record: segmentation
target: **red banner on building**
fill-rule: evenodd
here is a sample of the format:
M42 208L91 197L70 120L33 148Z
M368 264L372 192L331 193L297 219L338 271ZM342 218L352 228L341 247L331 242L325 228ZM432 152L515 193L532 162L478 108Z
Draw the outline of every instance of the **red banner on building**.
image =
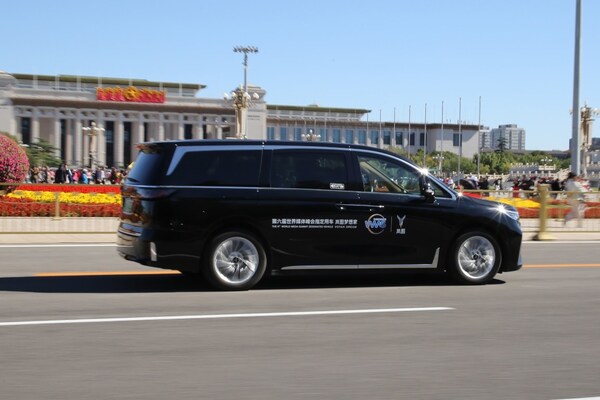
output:
M102 101L134 102L151 103L165 103L165 92L163 91L145 89L141 89L131 86L125 89L120 87L97 88L96 90L97 100Z

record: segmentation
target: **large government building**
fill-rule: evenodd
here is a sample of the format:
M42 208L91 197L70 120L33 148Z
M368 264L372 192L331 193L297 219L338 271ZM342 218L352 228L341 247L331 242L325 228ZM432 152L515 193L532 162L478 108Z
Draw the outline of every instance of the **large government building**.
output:
M234 105L227 99L202 98L199 93L206 86L198 84L148 81L141 79L122 79L102 77L56 76L0 72L0 131L14 135L25 145L31 145L43 139L59 150L58 156L71 166L89 166L93 154L97 165L123 167L134 161L137 152L136 143L148 141L184 139L221 139L238 137ZM370 110L328 107L266 104L266 90L256 86L250 86L247 91L252 95L247 114L247 139L307 140L307 137L327 142L354 143L382 148L399 147L410 153L423 149L429 153L435 151L450 151L468 157L475 155L479 146L479 126L468 124L369 121Z

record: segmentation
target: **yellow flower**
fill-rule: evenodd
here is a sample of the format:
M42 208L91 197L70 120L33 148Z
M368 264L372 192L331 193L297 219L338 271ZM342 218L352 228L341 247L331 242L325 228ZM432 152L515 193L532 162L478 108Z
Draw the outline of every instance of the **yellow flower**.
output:
M37 202L54 202L56 199L56 193L58 193L59 202L63 203L80 204L121 204L121 194L103 193L85 193L63 192L36 192L18 190L8 195L9 197L19 199L28 199Z

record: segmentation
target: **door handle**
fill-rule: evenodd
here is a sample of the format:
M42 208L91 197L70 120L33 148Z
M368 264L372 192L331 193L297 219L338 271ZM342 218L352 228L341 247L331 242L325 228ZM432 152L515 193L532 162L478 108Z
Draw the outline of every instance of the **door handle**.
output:
M335 207L342 211L353 210L371 210L369 211L377 210L381 211L385 208L383 205L373 204L350 204L338 203Z

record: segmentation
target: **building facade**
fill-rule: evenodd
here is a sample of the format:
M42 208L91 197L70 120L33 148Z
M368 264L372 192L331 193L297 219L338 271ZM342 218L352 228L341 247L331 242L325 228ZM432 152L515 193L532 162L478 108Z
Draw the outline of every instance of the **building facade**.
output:
M504 141L505 149L509 150L518 151L525 150L525 144L526 134L525 129L519 127L515 124L508 124L504 125L499 125L498 128L494 128L488 131L482 132L481 147L487 149L497 149L501 140Z
M202 98L198 96L205 85L185 83L155 82L139 79L18 74L0 73L0 130L17 137L24 146L31 146L43 139L57 149L57 155L71 166L87 166L93 162L97 165L124 167L136 158L138 142L183 139L220 139L236 137L236 116L232 102L226 99ZM247 115L247 139L306 140L309 134L321 141L360 144L381 148L399 147L408 153L449 151L471 158L477 153L481 127L474 125L369 121L370 110L312 106L268 105L265 101L266 91L257 86L249 86L248 91L252 96Z
M420 150L428 153L449 151L470 158L477 154L478 132L478 125L466 125L416 122L414 123L400 122L368 121L369 110L363 109L350 109L319 107L315 105L303 107L297 106L267 105L267 131L266 138L270 140L302 140L312 132L318 141L367 145L384 149L399 148L412 155Z

